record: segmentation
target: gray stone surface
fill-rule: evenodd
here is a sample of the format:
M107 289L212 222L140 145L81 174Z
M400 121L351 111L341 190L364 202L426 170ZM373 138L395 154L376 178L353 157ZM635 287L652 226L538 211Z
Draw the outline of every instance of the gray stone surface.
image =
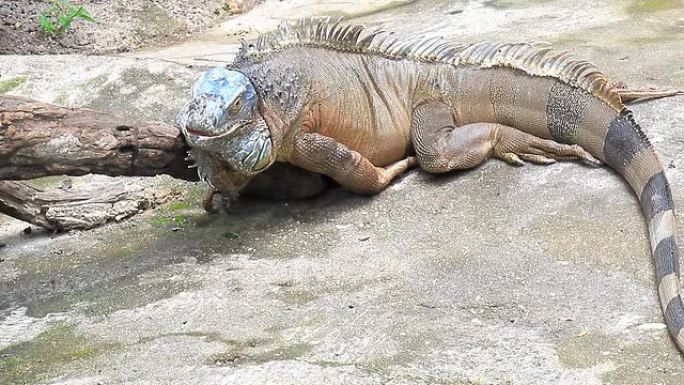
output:
M24 223L0 218L0 283L0 383L75 384L615 384L683 384L684 361L662 328L644 222L633 195L615 173L571 163L514 168L493 160L475 170L438 177L413 170L377 197L364 198L336 189L315 200L296 202L242 201L223 216L206 216L200 209L201 186L181 185L188 192L180 201L122 223L91 231L55 236L38 231L23 235ZM556 2L550 3L489 1L464 3L422 2L362 17L362 22L387 22L402 33L423 25L459 40L548 40L600 64L613 77L634 86L655 85L684 89L684 10L677 1L657 3L668 9L652 10L638 2ZM2 57L0 71L27 75L29 79L11 92L46 100L168 120L199 69L151 59L80 57ZM684 111L681 97L634 105L635 116L663 156L677 206L684 207ZM74 68L65 75L58 62Z

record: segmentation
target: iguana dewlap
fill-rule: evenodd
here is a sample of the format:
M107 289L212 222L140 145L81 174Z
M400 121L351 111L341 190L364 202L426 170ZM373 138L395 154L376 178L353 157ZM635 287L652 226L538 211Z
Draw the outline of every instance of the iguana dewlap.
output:
M329 176L345 188L365 195L380 192L392 179L416 164L428 172L441 173L473 167L494 156L517 166L525 161L545 164L560 159L579 159L596 165L602 161L622 175L637 194L648 223L659 297L667 326L678 347L684 351L684 309L680 293L679 265L673 200L663 167L655 150L621 100L618 92L593 64L575 59L565 52L536 48L528 44L488 43L458 45L438 38L402 40L390 34L336 22L303 20L294 25L283 24L278 31L261 36L253 44L244 44L234 63L227 68L210 70L196 86L193 99L178 119L200 167L200 175L221 191L236 192L276 160Z

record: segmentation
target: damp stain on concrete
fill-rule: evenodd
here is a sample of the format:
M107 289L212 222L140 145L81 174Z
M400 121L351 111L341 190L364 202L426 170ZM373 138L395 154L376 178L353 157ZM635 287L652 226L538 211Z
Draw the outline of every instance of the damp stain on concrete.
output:
M295 344L265 349L243 344L239 344L233 346L230 350L223 352L210 355L206 360L206 364L213 366L228 366L255 365L273 361L283 361L299 359L311 351L311 346L307 344Z
M288 281L275 283L275 286L279 288L273 295L273 297L289 305L305 305L322 297L336 293L355 293L360 291L366 286L373 282L369 280L365 280L358 282L341 282L315 281L301 282Z
M5 348L0 351L0 384L7 385L26 385L36 383L42 383L55 374L55 370L60 370L71 365L77 364L81 366L86 365L88 360L103 353L115 350L120 346L112 342L94 340L90 337L82 335L71 325L67 323L56 323L32 339Z

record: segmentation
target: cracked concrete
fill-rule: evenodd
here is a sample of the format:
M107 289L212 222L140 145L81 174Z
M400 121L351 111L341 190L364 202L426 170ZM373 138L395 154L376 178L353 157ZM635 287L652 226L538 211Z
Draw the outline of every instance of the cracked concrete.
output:
M590 169L574 163L514 168L493 160L472 171L437 177L413 170L375 198L358 197L338 189L313 200L295 202L241 201L225 216L205 216L200 207L202 187L158 178L134 183L172 184L187 191L183 199L127 221L91 231L54 236L36 230L27 235L20 232L27 225L0 217L0 258L0 384L438 384L621 384L681 384L684 380L684 361L666 334L657 302L645 225L634 197L617 175L606 169ZM649 7L640 1L608 2L425 2L387 8L359 18L366 23L388 22L388 28L404 34L421 26L463 42L486 39L548 41L596 62L612 77L634 86L684 87L684 50L684 8L678 1L663 1ZM151 58L144 52L138 57L2 57L1 74L28 78L10 92L60 104L91 106L144 119L169 120L201 68L171 63L179 57ZM681 97L633 105L636 118L661 153L678 207L684 207L684 111ZM64 64L75 71L59 72ZM59 183L59 177L42 183Z

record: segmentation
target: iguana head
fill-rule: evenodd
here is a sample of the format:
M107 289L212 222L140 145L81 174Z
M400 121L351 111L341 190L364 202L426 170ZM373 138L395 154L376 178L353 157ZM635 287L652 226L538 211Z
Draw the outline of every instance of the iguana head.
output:
M265 122L258 111L256 91L246 76L239 72L218 67L208 70L194 86L192 99L178 116L177 123L185 136L189 145L214 154L227 163L234 170L245 175L254 175L264 170L275 161L275 153L270 132Z

